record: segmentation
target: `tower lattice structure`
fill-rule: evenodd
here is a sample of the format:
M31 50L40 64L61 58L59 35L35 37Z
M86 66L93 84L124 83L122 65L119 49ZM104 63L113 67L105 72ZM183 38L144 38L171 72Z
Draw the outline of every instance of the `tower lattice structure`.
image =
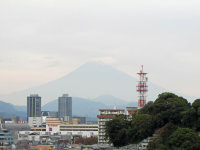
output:
M139 79L137 87L137 91L139 94L138 98L139 96L138 103L138 107L141 108L146 104L146 100L148 89L147 83L148 79L147 76L146 78L147 73L143 72L143 65L140 67L142 67L139 73L136 73L139 75Z

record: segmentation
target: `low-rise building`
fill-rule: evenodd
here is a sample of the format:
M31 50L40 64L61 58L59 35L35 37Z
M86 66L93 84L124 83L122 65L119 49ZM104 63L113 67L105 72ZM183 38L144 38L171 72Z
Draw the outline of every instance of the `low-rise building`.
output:
M73 136L78 135L78 136L85 137L98 136L98 124L69 124L67 125L60 125L60 130L61 134L69 134Z
M32 127L41 126L42 124L42 117L28 117L28 124Z
M11 131L4 129L0 129L0 148L8 148L8 146L11 146L14 142L12 134L12 131Z

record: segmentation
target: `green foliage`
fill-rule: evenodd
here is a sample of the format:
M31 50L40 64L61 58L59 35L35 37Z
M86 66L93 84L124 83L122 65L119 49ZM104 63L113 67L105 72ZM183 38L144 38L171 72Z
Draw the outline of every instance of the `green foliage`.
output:
M169 144L170 147L174 149L179 148L181 148L185 150L199 150L200 148L199 142L200 142L198 135L191 129L187 128L179 128L174 132L173 132L171 136L170 136L168 140Z
M163 128L163 130L161 134L162 143L166 144L167 140L167 139L177 128L177 126L171 123L166 124Z
M192 107L196 109L197 110L200 106L200 99L196 99L192 104Z
M161 93L158 97L154 102L149 102L141 109L136 114L132 116L132 120L129 122L123 117L118 117L106 123L106 133L107 137L113 145L118 147L133 143L138 143L144 139L148 137L152 136L153 133L159 129L159 137L155 138L148 146L148 150L169 150L167 149L177 150L179 149L184 150L195 149L193 150L200 149L198 142L200 144L199 138L195 132L200 131L200 99L195 100L191 105L187 101L187 100L172 93Z
M113 143L114 146L118 147L123 146L128 144L127 128L129 125L129 121L128 121L122 117L120 116L110 121L106 122L106 126L105 130L106 134L106 139L109 139L110 142Z
M137 143L146 138L147 138L147 137L152 135L154 131L153 128L153 120L151 115L147 114L135 114L137 115L133 115L132 121L128 131L130 139L130 143Z
M196 111L194 108L189 108L188 110L183 113L182 124L182 126L192 128L196 128L196 124L195 126L197 120L197 116Z

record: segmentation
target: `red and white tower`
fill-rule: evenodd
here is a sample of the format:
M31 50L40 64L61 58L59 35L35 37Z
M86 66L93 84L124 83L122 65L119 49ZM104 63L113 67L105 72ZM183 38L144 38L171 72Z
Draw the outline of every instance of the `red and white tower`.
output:
M146 78L147 73L144 73L143 70L143 66L142 64L142 68L139 73L136 73L139 75L139 79L137 87L137 92L139 93L138 106L140 108L141 108L146 104L146 100L147 94L146 96L148 89L147 83L148 79L147 76Z

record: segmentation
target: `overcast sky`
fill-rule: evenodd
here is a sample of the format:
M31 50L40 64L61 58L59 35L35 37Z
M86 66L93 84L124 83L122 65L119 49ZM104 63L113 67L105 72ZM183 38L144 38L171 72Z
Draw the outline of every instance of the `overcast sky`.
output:
M140 70L140 65L143 64L145 69L149 74L150 81L167 89L192 96L200 97L200 0L186 0L109 0L20 0L0 0L0 94L4 94L25 89L45 83L63 76L85 63L93 61L103 62L113 66L133 76L137 77L136 72Z

